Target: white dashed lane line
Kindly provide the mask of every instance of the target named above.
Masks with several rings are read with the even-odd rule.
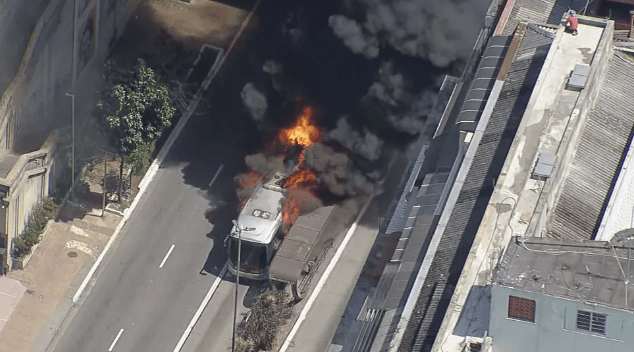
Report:
[[[108,350],[109,352],[112,351],[119,338],[120,338],[124,330],[125,329],[121,329],[117,335],[116,336],[109,349]]]
[[[163,260],[159,266],[159,268],[162,268],[170,255],[175,246],[176,245],[172,245],[166,254]]]
[[[222,163],[212,179],[209,184],[209,187],[211,187],[222,170],[224,166]]]

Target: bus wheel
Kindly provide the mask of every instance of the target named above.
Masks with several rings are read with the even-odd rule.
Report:
[[[305,292],[305,287],[298,287],[298,284],[296,283],[291,285],[291,289],[293,296],[294,297],[296,301],[300,301],[304,298]]]

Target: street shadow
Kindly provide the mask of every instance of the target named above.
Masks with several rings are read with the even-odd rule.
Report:
[[[76,219],[82,219],[84,218],[93,211],[102,207],[102,194],[91,191],[87,182],[79,180],[75,187],[75,192],[74,199],[71,199],[70,195],[67,201],[60,205],[62,208],[60,209],[56,220],[63,222],[70,222]]]
[[[245,284],[249,285],[247,292],[243,300],[243,306],[248,309],[252,308],[258,297],[263,294],[269,291],[270,289],[269,285],[268,280],[263,281],[245,280]]]

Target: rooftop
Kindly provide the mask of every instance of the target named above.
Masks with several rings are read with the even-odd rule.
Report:
[[[625,277],[634,272],[634,251],[632,247],[614,246],[604,241],[569,241],[563,242],[546,238],[529,238],[513,237],[500,261],[499,266],[494,275],[493,284],[553,296],[621,309],[634,310],[634,295],[626,292],[630,287],[634,288],[634,282],[625,281]]]
[[[561,248],[584,247],[583,254],[607,253],[605,242],[595,243],[590,242],[603,218],[608,200],[615,197],[614,186],[623,174],[624,161],[629,153],[634,117],[627,113],[632,107],[634,61],[628,51],[613,47],[613,22],[580,16],[579,35],[574,37],[564,32],[563,26],[559,26],[538,78],[529,91],[530,101],[518,112],[521,122],[505,157],[504,166],[499,172],[484,214],[478,224],[475,237],[451,296],[446,298],[446,307],[460,307],[446,312],[432,351],[460,351],[467,336],[483,337],[488,327],[477,316],[486,316],[477,288],[492,284],[495,266],[512,236],[523,236],[525,243],[534,243],[554,249],[546,252],[530,252],[531,246],[511,245],[519,248],[508,248],[503,260],[509,261],[513,253],[527,252],[525,263],[520,259],[514,262],[505,280],[504,272],[496,282],[522,289],[544,289],[545,294],[570,295],[576,299],[595,300],[609,306],[631,307],[631,301],[626,305],[623,296],[615,289],[616,281],[622,283],[624,278],[615,259],[611,262],[598,254],[586,259],[576,253],[575,260]],[[587,68],[587,80],[578,88],[569,85],[572,74],[580,65]],[[552,267],[565,263],[570,268],[583,267],[586,273],[563,274]],[[521,277],[523,271],[536,270],[538,279]],[[546,160],[550,163],[545,174],[538,173],[538,166]],[[617,204],[631,204],[628,215],[630,224],[634,200],[626,202],[622,199]],[[505,96],[501,93],[491,115],[496,116],[500,100]],[[555,285],[575,287],[573,292]],[[503,87],[510,84],[508,77]],[[575,242],[562,243],[562,239]],[[628,186],[633,182],[623,181]]]
[[[282,200],[285,195],[281,186],[275,184],[284,180],[282,175],[276,174],[270,179],[264,180],[260,182],[244,206],[238,217],[238,222],[244,229],[241,235],[243,240],[261,243],[270,243],[273,238],[276,234],[281,223],[282,209]],[[236,233],[235,225],[231,233]]]
[[[466,78],[456,86],[443,116],[444,123],[454,125],[425,152],[426,162],[446,152],[448,143],[453,145],[455,161],[436,162],[435,167],[421,172],[419,179],[431,180],[409,195],[410,213],[403,230],[412,229],[410,235],[400,237],[392,260],[386,267],[375,290],[382,303],[370,307],[381,313],[380,323],[367,322],[365,329],[374,333],[372,347],[362,351],[462,351],[466,337],[483,337],[487,330],[488,305],[482,304],[488,292],[477,288],[492,284],[494,268],[512,236],[543,237],[542,241],[568,240],[583,241],[594,239],[598,228],[615,232],[602,224],[617,216],[621,221],[620,229],[631,227],[634,202],[634,167],[628,167],[632,155],[631,132],[634,126],[633,104],[634,88],[634,51],[614,42],[614,22],[579,15],[579,36],[565,33],[562,18],[569,5],[580,12],[587,2],[552,0],[508,0],[483,54],[473,80]],[[440,183],[430,181],[440,173],[447,180]],[[411,247],[420,248],[417,256],[407,254]],[[389,290],[382,288],[380,283],[388,283]]]

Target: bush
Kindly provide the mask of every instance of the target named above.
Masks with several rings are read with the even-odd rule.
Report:
[[[46,197],[39,203],[35,207],[29,217],[25,228],[21,234],[15,238],[14,242],[15,248],[14,256],[18,259],[22,259],[31,252],[33,246],[35,246],[40,240],[48,221],[54,218],[57,211],[58,205],[52,197]]]
[[[243,339],[244,338],[237,338],[235,345],[235,351],[238,352],[253,352],[255,347],[252,341]]]
[[[240,351],[253,351],[270,350],[279,330],[287,321],[292,316],[293,310],[290,304],[290,295],[285,291],[272,291],[259,296],[251,309],[251,313],[245,325],[245,330],[240,342],[243,349]]]
[[[137,176],[143,176],[148,169],[152,160],[152,155],[154,151],[155,147],[155,142],[154,141],[147,143],[140,145],[127,156],[127,162],[131,164],[133,169],[133,174]]]

